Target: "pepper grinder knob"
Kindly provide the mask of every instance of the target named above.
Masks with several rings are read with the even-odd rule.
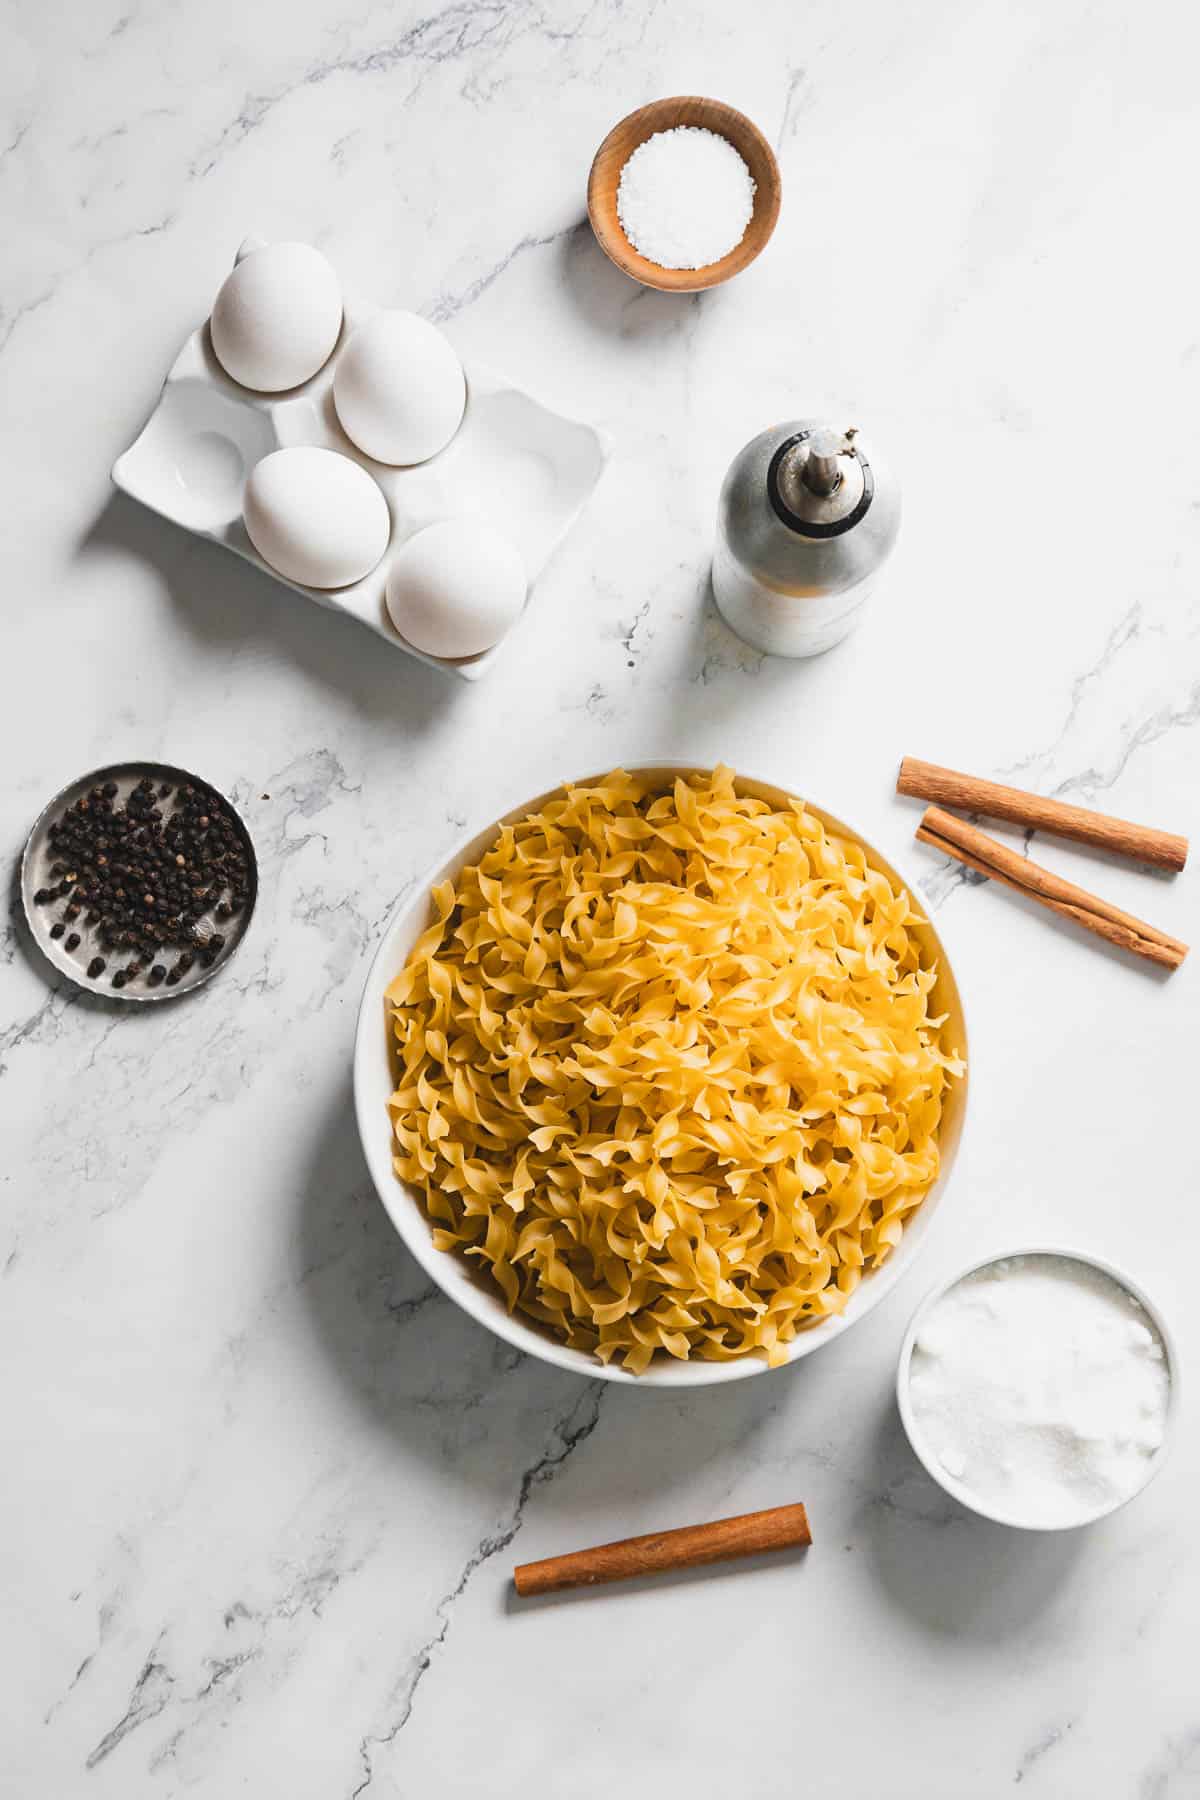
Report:
[[[809,437],[808,450],[801,476],[804,484],[814,495],[827,496],[835,492],[843,479],[839,458],[847,452],[846,435],[829,428],[819,428]]]

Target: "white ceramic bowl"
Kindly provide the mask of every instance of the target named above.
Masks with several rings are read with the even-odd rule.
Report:
[[[435,1282],[472,1317],[516,1347],[543,1360],[584,1375],[646,1386],[692,1387],[742,1379],[765,1371],[767,1363],[755,1353],[731,1362],[679,1361],[663,1355],[639,1376],[557,1342],[537,1324],[507,1310],[497,1291],[459,1256],[435,1249],[418,1190],[395,1177],[386,1103],[394,1087],[385,1017],[384,993],[430,920],[429,890],[479,859],[503,825],[538,809],[563,790],[561,785],[516,807],[469,838],[433,869],[393,914],[368,974],[358,1019],[354,1060],[354,1093],[358,1127],[368,1167],[381,1200],[409,1250]],[[940,1132],[941,1166],[938,1178],[905,1228],[900,1244],[878,1270],[865,1277],[842,1313],[800,1334],[788,1348],[788,1361],[796,1361],[826,1344],[877,1305],[911,1265],[926,1239],[952,1169],[966,1108],[966,1077],[949,1087]],[[926,959],[937,958],[940,976],[933,995],[936,1011],[947,1014],[949,1035],[960,1050],[966,1052],[966,1030],[960,998],[943,942],[930,923],[920,927]],[[863,845],[871,864],[916,894],[916,886],[847,824],[806,799],[805,804],[828,828]],[[795,796],[776,785],[739,775],[737,787],[777,807],[786,806]],[[667,784],[677,776],[712,773],[690,764],[633,768],[634,775]],[[601,778],[593,774],[569,785],[580,786]]]
[[[1180,1385],[1178,1352],[1164,1317],[1135,1280],[1108,1261],[1064,1246],[1037,1244],[993,1254],[967,1266],[929,1293],[915,1312],[902,1343],[897,1370],[897,1399],[901,1419],[912,1450],[929,1475],[946,1493],[983,1518],[1018,1530],[1039,1531],[1075,1530],[1112,1514],[1143,1492],[1164,1464],[1172,1442],[1179,1409]],[[952,1289],[970,1276],[999,1262],[1035,1255],[1073,1261],[1106,1275],[1136,1300],[1162,1341],[1168,1374],[1168,1400],[1162,1443],[1147,1463],[1145,1477],[1134,1490],[1098,1511],[1068,1525],[1041,1525],[985,1506],[966,1486],[954,1480],[922,1442],[921,1432],[915,1418],[910,1391],[911,1358],[916,1338],[933,1308]]]

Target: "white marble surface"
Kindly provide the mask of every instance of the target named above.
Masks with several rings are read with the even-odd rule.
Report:
[[[1195,1408],[1188,1399],[1174,1463],[1138,1504],[1088,1533],[1029,1540],[969,1520],[930,1487],[901,1441],[890,1388],[902,1327],[925,1287],[977,1253],[1048,1235],[1125,1261],[1173,1315],[1185,1360],[1196,1367],[1195,966],[1164,980],[913,853],[953,946],[973,1022],[974,1106],[966,1155],[920,1270],[848,1337],[793,1371],[691,1397],[610,1390],[519,1361],[426,1290],[369,1192],[348,1105],[350,1029],[366,961],[394,900],[463,829],[555,779],[624,758],[726,759],[809,791],[903,855],[916,813],[889,792],[905,750],[1196,832],[1200,656],[1195,597],[1200,386],[1192,221],[1199,30],[1193,8],[976,3],[473,0],[400,4],[10,0],[0,25],[0,454],[3,460],[4,840],[13,854],[46,795],[85,767],[129,753],[189,764],[238,795],[260,845],[263,898],[240,962],[193,1001],[129,1017],[50,985],[11,931],[4,946],[3,1135],[0,1791],[15,1796],[357,1796],[693,1794],[1169,1797],[1200,1794]],[[110,494],[107,474],[246,232],[318,242],[355,288],[444,320],[461,346],[613,433],[615,461],[500,666],[476,690],[446,682]],[[827,410],[869,423],[901,463],[909,510],[892,577],[861,634],[812,666],[762,663],[713,619],[704,587],[717,482],[737,446],[774,417]],[[666,91],[712,92],[748,109],[780,146],[786,201],[770,253],[728,289],[688,302],[634,291],[603,262],[580,219],[591,150],[624,110]],[[505,1588],[515,1558],[801,1496],[818,1540],[806,1560],[515,1611]],[[1042,843],[1039,856],[1185,937],[1196,933],[1195,874],[1162,881]]]

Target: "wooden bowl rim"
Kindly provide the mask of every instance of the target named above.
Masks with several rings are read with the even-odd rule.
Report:
[[[778,162],[769,140],[749,116],[724,102],[700,95],[675,95],[652,101],[623,117],[608,132],[595,153],[589,173],[587,195],[588,217],[598,244],[615,267],[640,284],[663,292],[697,292],[722,284],[754,261],[772,237],[780,209],[782,185]],[[631,128],[636,137],[625,160],[661,127],[669,109],[699,108],[704,116],[691,120],[675,120],[674,124],[697,124],[727,139],[747,162],[746,147],[751,146],[765,167],[770,180],[756,179],[754,211],[742,241],[723,258],[696,270],[666,270],[640,254],[627,240],[617,217],[615,203],[602,209],[599,203],[599,166],[615,140]]]

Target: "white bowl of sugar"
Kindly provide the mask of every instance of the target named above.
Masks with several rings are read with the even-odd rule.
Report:
[[[911,1446],[931,1478],[960,1503],[989,1520],[1022,1530],[1070,1530],[1108,1516],[1143,1490],[1165,1462],[1179,1405],[1178,1355],[1165,1320],[1138,1285],[1114,1265],[1069,1249],[1039,1245],[975,1263],[929,1295],[913,1317],[901,1348],[897,1380],[898,1408]]]

